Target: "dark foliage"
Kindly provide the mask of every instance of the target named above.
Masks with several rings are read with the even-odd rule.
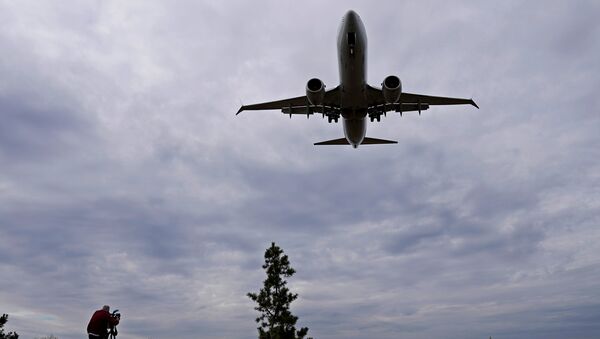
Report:
[[[14,332],[10,332],[5,334],[3,328],[5,324],[6,324],[8,320],[8,316],[7,314],[3,314],[0,318],[0,339],[18,339],[19,335],[18,334]]]
[[[259,339],[301,339],[305,337],[308,331],[308,327],[304,327],[297,331],[295,327],[298,317],[292,315],[289,309],[292,302],[297,299],[298,295],[291,293],[286,286],[287,282],[284,278],[290,277],[296,272],[290,265],[287,255],[283,255],[283,250],[273,243],[265,252],[265,263],[262,267],[266,270],[267,278],[264,282],[263,288],[257,293],[249,293],[246,295],[258,304],[254,309],[260,312],[260,316],[256,318],[256,322],[261,326],[257,328],[259,332]]]

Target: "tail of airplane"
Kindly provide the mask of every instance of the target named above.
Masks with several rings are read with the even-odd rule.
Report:
[[[361,143],[361,145],[372,144],[396,144],[399,142],[390,140],[380,139],[365,137]],[[335,139],[314,143],[314,145],[350,145],[346,138],[338,138],[340,139]]]

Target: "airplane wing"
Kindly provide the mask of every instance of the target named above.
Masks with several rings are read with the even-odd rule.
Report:
[[[469,104],[477,108],[479,108],[475,102],[471,99],[454,98],[446,97],[442,97],[423,95],[419,94],[405,93],[400,94],[400,100],[404,103],[425,103],[431,105],[454,105]]]
[[[340,99],[339,90],[339,86],[327,91],[326,91],[323,104],[318,106],[311,105],[306,96],[302,96],[286,99],[262,103],[241,106],[236,115],[245,110],[280,110],[287,114],[312,114],[313,112],[324,113],[335,110],[339,110]]]
[[[471,99],[443,97],[425,95],[402,92],[400,96],[400,104],[392,104],[386,105],[384,99],[382,90],[369,86],[367,92],[369,103],[369,107],[386,107],[386,111],[393,110],[399,111],[402,109],[408,104],[411,110],[419,110],[420,106],[423,110],[430,105],[454,105],[469,104],[477,108],[479,108],[475,102]]]

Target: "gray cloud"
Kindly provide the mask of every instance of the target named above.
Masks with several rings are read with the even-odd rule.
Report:
[[[264,276],[260,269],[264,249],[274,240],[285,249],[298,273],[289,283],[300,296],[293,310],[315,338],[424,338],[428,337],[593,338],[598,334],[598,215],[600,102],[594,90],[599,87],[597,3],[586,1],[530,3],[510,1],[497,4],[447,3],[436,1],[333,4],[309,3],[214,3],[185,1],[178,4],[98,2],[59,5],[25,2],[0,4],[0,207],[0,312],[10,313],[9,328],[28,338],[53,333],[63,339],[80,337],[93,310],[106,302],[124,311],[120,337],[255,338],[254,307],[244,293],[259,289]],[[338,82],[334,43],[339,18],[350,7],[361,13],[369,38],[369,80],[376,85],[388,74],[399,74],[407,91],[474,97],[483,109],[433,108],[422,115],[388,116],[383,124],[369,124],[369,136],[399,139],[397,147],[314,148],[312,142],[341,136],[341,128],[316,119],[288,118],[276,112],[247,112],[234,118],[238,104],[300,95],[308,78],[320,76],[331,89]]]

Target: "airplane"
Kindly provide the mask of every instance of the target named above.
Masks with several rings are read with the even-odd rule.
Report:
[[[402,84],[398,76],[392,75],[388,76],[383,80],[381,89],[370,86],[366,81],[367,77],[367,36],[362,20],[355,11],[351,10],[344,15],[338,32],[337,45],[340,85],[330,90],[325,90],[325,85],[319,78],[313,78],[308,81],[306,87],[306,95],[287,99],[249,105],[242,105],[236,115],[246,110],[280,110],[291,117],[296,114],[309,116],[315,113],[321,113],[323,118],[327,116],[329,123],[338,121],[341,116],[343,121],[344,138],[330,140],[314,143],[314,145],[350,145],[356,149],[359,145],[372,144],[396,144],[396,141],[366,137],[367,121],[367,115],[371,122],[380,120],[382,116],[391,111],[397,112],[402,116],[403,112],[418,111],[419,115],[433,105],[454,105],[469,104],[479,109],[476,103],[471,99],[454,98],[433,96],[402,92]]]

